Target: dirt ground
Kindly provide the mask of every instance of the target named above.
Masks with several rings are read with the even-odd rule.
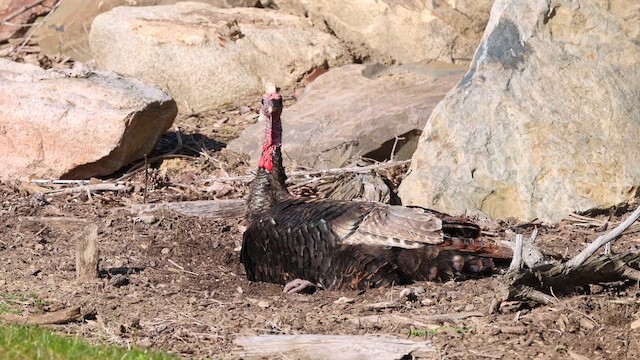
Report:
[[[0,292],[25,295],[34,294],[41,300],[22,303],[24,313],[55,310],[79,304],[85,316],[82,321],[51,327],[60,332],[79,335],[93,342],[162,349],[186,358],[230,358],[237,336],[268,334],[382,334],[431,342],[439,350],[435,358],[459,359],[474,358],[519,359],[619,359],[640,357],[640,329],[632,330],[630,324],[640,318],[640,286],[626,283],[593,286],[552,306],[533,306],[527,303],[507,303],[497,315],[486,314],[498,277],[460,282],[414,284],[427,290],[413,300],[400,298],[401,287],[370,290],[363,293],[352,291],[319,291],[310,295],[283,295],[279,285],[247,282],[239,257],[243,226],[243,218],[212,220],[184,216],[164,210],[146,218],[125,209],[133,204],[202,199],[240,198],[246,195],[246,183],[202,182],[213,177],[251,174],[245,157],[220,148],[253,118],[254,108],[247,104],[214,113],[182,118],[177,123],[181,133],[169,132],[163,139],[147,176],[139,170],[118,175],[126,179],[127,189],[117,192],[44,193],[56,188],[64,189],[76,186],[40,186],[33,184],[0,184]],[[540,227],[539,243],[545,250],[569,257],[605,230],[601,225],[609,218],[601,215],[590,221],[567,220],[553,227]],[[75,242],[86,237],[91,224],[98,225],[101,279],[80,284],[75,281]],[[613,245],[613,252],[639,251],[638,225]],[[478,315],[446,322],[423,321],[427,315],[474,312]],[[533,225],[503,224],[503,229],[531,231]],[[610,218],[610,225],[625,217],[622,211]],[[179,141],[183,144],[179,151],[166,155]],[[392,302],[389,306],[370,307],[378,302]]]

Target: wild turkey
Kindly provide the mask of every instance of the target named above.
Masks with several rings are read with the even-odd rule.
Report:
[[[241,257],[249,280],[285,284],[285,292],[296,292],[311,284],[327,289],[363,289],[393,284],[405,284],[422,280],[445,280],[492,273],[495,259],[509,259],[512,255],[511,249],[479,239],[481,228],[464,218],[458,218],[423,208],[395,206],[376,203],[313,198],[295,198],[288,191],[285,184],[286,177],[281,155],[282,127],[280,117],[283,107],[282,96],[273,87],[262,96],[261,117],[266,122],[266,132],[257,174],[251,185],[247,205],[248,227],[244,234]]]

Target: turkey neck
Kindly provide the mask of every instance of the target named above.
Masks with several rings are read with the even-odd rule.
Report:
[[[285,200],[291,198],[285,184],[287,178],[282,161],[281,145],[282,135],[282,127],[279,110],[272,112],[268,111],[268,107],[263,103],[261,115],[266,121],[266,133],[258,170],[254,179],[250,185],[250,190],[247,202],[247,214],[250,219],[253,216],[267,211],[280,202]]]

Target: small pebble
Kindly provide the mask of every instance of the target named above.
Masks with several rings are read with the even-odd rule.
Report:
[[[421,300],[421,304],[427,306],[432,305],[436,302],[432,299],[428,298]]]
[[[155,216],[151,215],[142,215],[140,216],[132,218],[134,223],[139,223],[141,222],[147,224],[152,224],[156,222],[157,220],[157,218]]]

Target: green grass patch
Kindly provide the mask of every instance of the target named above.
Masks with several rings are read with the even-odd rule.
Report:
[[[3,359],[11,360],[34,359],[60,360],[75,359],[92,359],[153,360],[160,360],[179,359],[175,356],[165,353],[148,351],[141,349],[134,349],[128,350],[124,348],[113,346],[94,346],[77,337],[58,335],[48,330],[38,327],[17,326],[0,324],[0,353]]]
[[[4,313],[21,314],[25,309],[29,308],[34,313],[42,313],[47,303],[41,299],[34,293],[23,294],[0,292],[0,314]]]

